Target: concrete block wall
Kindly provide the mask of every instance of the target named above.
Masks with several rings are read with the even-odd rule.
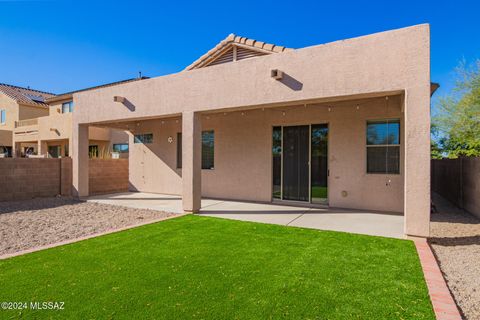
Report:
[[[89,195],[95,195],[122,192],[127,192],[129,183],[128,159],[89,159]]]
[[[472,157],[468,158],[432,160],[432,190],[441,195],[459,207],[475,215],[480,218],[480,157]]]
[[[60,194],[71,195],[66,187],[62,194],[62,172],[67,176],[71,176],[71,159],[45,159],[37,158],[33,159],[21,158],[4,158],[0,160],[0,170],[1,174],[0,185],[0,201],[22,200],[40,197],[53,197]],[[67,167],[70,163],[69,169],[61,170],[62,163],[63,161]]]

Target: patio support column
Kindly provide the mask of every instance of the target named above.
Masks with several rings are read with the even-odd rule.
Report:
[[[74,124],[73,129],[72,138],[73,152],[70,156],[72,157],[73,185],[72,192],[74,197],[81,197],[89,195],[89,166],[88,147],[89,143],[88,126],[84,125]]]
[[[425,237],[429,237],[431,196],[430,189],[430,90],[429,75],[427,73],[428,81],[425,85],[408,89],[405,93],[404,120],[405,131],[404,135],[405,151],[404,176],[405,176],[404,187],[404,220],[405,234],[409,236]]]
[[[183,192],[182,196],[183,204],[183,210],[186,212],[194,213],[199,211],[201,207],[201,126],[201,119],[200,114],[193,112],[182,112],[182,180]]]
[[[12,157],[14,158],[21,157],[21,144],[18,142],[14,142],[12,146]]]
[[[48,150],[47,143],[43,141],[39,140],[38,139],[37,146],[37,153],[38,155],[42,155],[47,154]]]

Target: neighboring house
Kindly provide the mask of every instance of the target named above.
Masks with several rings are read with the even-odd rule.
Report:
[[[13,132],[15,127],[15,123],[21,121],[27,122],[38,117],[48,115],[48,105],[45,101],[49,98],[54,96],[54,94],[32,89],[5,84],[0,84],[0,154],[3,156],[11,156],[13,147],[12,140]]]
[[[88,161],[89,127],[98,125],[130,131],[129,182],[133,190],[182,195],[184,211],[195,212],[199,210],[201,197],[303,205],[328,205],[334,207],[399,212],[404,214],[406,236],[429,236],[430,203],[430,96],[434,88],[430,81],[430,33],[428,24],[298,49],[291,49],[246,38],[231,35],[180,73],[73,94],[76,110],[73,116],[73,186],[77,196],[89,195]]]
[[[27,121],[18,121],[14,130],[13,141],[16,156],[24,156],[29,153],[35,155],[54,158],[71,156],[72,152],[71,148],[72,130],[72,114],[76,107],[73,97],[75,93],[93,90],[100,88],[112,86],[123,83],[146,79],[146,77],[142,77],[116,82],[94,87],[52,96],[45,101],[48,105],[48,112],[46,116]],[[122,130],[115,130],[99,127],[90,127],[89,132],[89,157],[101,157],[109,154],[113,151],[118,153],[120,157],[128,157],[128,134]]]

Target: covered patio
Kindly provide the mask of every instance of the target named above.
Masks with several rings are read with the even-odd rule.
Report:
[[[317,213],[323,218],[329,213],[331,219],[318,219],[305,225],[310,227],[318,223],[319,228],[381,235],[383,219],[371,219],[376,212],[397,212],[381,216],[401,219],[399,234],[420,237],[429,236],[430,188],[429,182],[430,146],[429,106],[431,90],[429,75],[428,27],[420,26],[345,41],[301,49],[258,57],[239,62],[227,63],[75,94],[76,111],[74,115],[72,143],[73,193],[76,197],[89,197],[89,127],[99,127],[129,131],[129,190],[160,194],[174,194],[177,199],[169,199],[165,207],[191,213],[232,215],[241,212],[242,219],[259,209],[250,203],[268,203],[260,210],[275,215],[277,211],[294,210],[296,215],[282,224],[296,225]],[[205,203],[206,199],[227,199],[216,204]],[[318,209],[320,205],[329,205],[328,209]],[[338,212],[336,208],[350,208]]]
[[[404,239],[404,215],[387,212],[356,210],[336,208],[296,206],[281,204],[264,203],[240,201],[231,201],[203,198],[199,215],[229,219],[283,225],[288,226],[337,231]],[[182,196],[140,192],[129,192],[95,196],[84,198],[88,202],[93,202],[105,204],[116,205],[140,209],[148,209],[176,213],[183,213]]]

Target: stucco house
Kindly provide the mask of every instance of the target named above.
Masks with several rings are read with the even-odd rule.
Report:
[[[27,122],[35,118],[48,115],[48,105],[45,101],[49,98],[54,96],[54,94],[37,90],[2,83],[0,86],[0,153],[3,156],[11,156],[13,147],[13,133],[16,122],[23,121]]]
[[[51,95],[44,100],[44,105],[46,109],[46,113],[42,117],[21,121],[15,122],[15,127],[13,131],[13,154],[17,156],[25,155],[26,151],[37,156],[54,158],[63,157],[68,157],[72,152],[72,129],[73,121],[72,116],[75,105],[73,99],[73,94],[97,89],[129,82],[147,79],[147,77],[139,77],[70,92],[57,95]],[[92,127],[89,128],[89,157],[98,157],[115,152],[121,157],[128,157],[128,136],[125,131],[106,128]]]
[[[115,128],[130,131],[129,177],[131,190],[180,195],[186,212],[199,212],[202,197],[260,202],[293,203],[309,206],[325,206],[397,212],[403,214],[405,235],[425,237],[429,234],[430,202],[430,96],[434,88],[430,81],[430,26],[425,24],[299,49],[291,49],[242,37],[231,35],[179,73],[72,94],[77,111],[73,114],[73,186],[77,196],[88,196],[88,151],[91,127]]]

